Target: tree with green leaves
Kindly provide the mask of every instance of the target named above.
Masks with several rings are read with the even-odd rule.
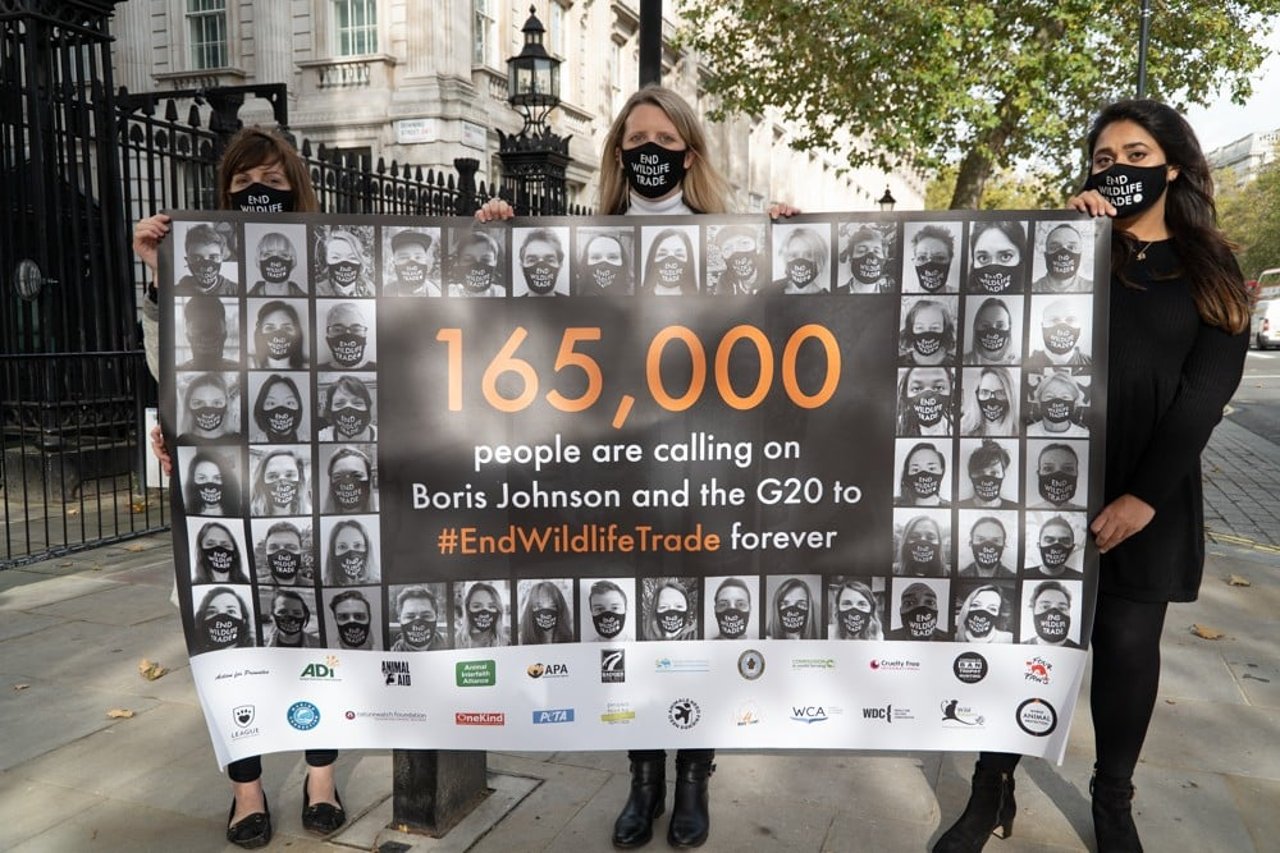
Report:
[[[846,148],[851,166],[872,165],[887,170],[904,163],[927,170],[958,160],[952,208],[977,208],[993,173],[1025,160],[1055,175],[1063,187],[1078,187],[1084,173],[1081,146],[1091,118],[1104,103],[1134,95],[1140,25],[1138,4],[1108,4],[1090,0],[680,0],[685,23],[680,39],[713,71],[707,86],[722,102],[715,119],[733,111],[760,115],[773,106],[799,129],[798,147]],[[1188,103],[1204,104],[1224,86],[1238,103],[1251,94],[1251,75],[1269,54],[1260,44],[1272,25],[1264,16],[1280,13],[1280,0],[1165,0],[1154,4],[1147,69],[1149,95],[1183,110]]]
[[[1280,147],[1276,158],[1261,167],[1256,178],[1238,186],[1233,174],[1228,170],[1214,176],[1219,188],[1217,203],[1220,225],[1228,237],[1240,245],[1239,260],[1246,278],[1255,278],[1265,269],[1280,267]]]

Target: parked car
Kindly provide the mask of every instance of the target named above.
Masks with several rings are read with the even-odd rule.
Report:
[[[1259,349],[1265,349],[1275,346],[1280,346],[1280,299],[1264,299],[1257,303],[1252,314],[1251,331],[1251,344]]]

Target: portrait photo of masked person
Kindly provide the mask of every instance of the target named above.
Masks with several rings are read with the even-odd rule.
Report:
[[[728,640],[741,640],[756,639],[760,638],[760,629],[753,604],[758,588],[758,578],[754,576],[744,577],[709,577],[705,579],[704,590],[707,611],[704,615],[707,639]]]
[[[249,584],[249,576],[245,558],[246,551],[242,540],[243,527],[239,520],[225,522],[211,522],[200,519],[189,519],[187,523],[191,548],[191,576],[193,584]]]
[[[192,593],[194,626],[194,642],[193,655],[230,648],[246,648],[254,646],[253,614],[248,605],[250,586],[235,586],[217,585],[192,587]]]
[[[240,387],[238,373],[178,374],[177,387],[182,405],[179,415],[179,444],[210,444],[234,441],[239,437],[241,429]]]
[[[233,448],[207,447],[178,447],[178,470],[183,472],[182,487],[184,507],[188,515],[199,516],[240,517],[242,509],[240,470],[238,451]]]
[[[566,226],[545,228],[518,228],[513,230],[513,245],[518,247],[514,253],[512,275],[514,296],[569,296],[569,271],[565,261],[565,247],[569,239],[569,230]]]
[[[970,265],[965,291],[971,294],[1021,294],[1025,292],[1027,277],[1026,269],[1028,258],[1026,226],[1022,223],[1013,221],[984,220],[971,224],[969,237]]]
[[[820,578],[816,576],[794,577],[771,577],[766,578],[766,594],[770,604],[766,629],[768,638],[778,640],[821,639],[822,616],[820,599],[814,595],[814,590],[820,589]]]
[[[1082,513],[1059,514],[1035,511],[1026,513],[1026,556],[1023,576],[1030,578],[1083,578],[1082,560],[1087,526],[1087,517]]]
[[[255,521],[252,526],[257,543],[254,551],[257,580],[260,586],[267,584],[278,586],[310,585],[313,581],[313,561],[311,550],[310,519],[298,519],[286,521]]]
[[[186,347],[175,346],[175,355],[180,360],[177,369],[181,371],[196,371],[215,372],[239,370],[239,309],[236,300],[223,300],[213,296],[199,295],[175,301],[178,317],[175,339],[185,341]]]
[[[449,229],[453,247],[449,266],[448,293],[449,297],[507,297],[507,289],[500,273],[502,258],[502,245],[493,230],[476,227],[472,229]]]
[[[968,297],[967,302],[965,327],[967,336],[963,363],[973,365],[1016,365],[1021,360],[1022,346],[1022,321],[1025,297],[1013,295],[998,297]]]
[[[319,442],[371,442],[377,439],[378,429],[376,424],[377,416],[374,394],[369,385],[376,383],[376,374],[319,374],[318,381],[321,401],[319,419],[328,425],[321,428],[318,434]]]
[[[307,316],[308,310],[307,302],[298,300],[290,301],[275,299],[261,300],[251,298],[248,302],[249,316],[255,318],[251,341],[251,368],[287,371],[305,368],[309,362],[306,328],[300,318]]]
[[[903,322],[899,334],[898,354],[900,366],[932,366],[954,363],[956,358],[957,338],[956,318],[957,298],[953,296],[936,297],[904,297],[902,301]]]
[[[438,263],[440,239],[439,228],[385,227],[383,231],[383,295],[411,297],[440,297],[443,291],[439,281]]]
[[[340,591],[325,590],[323,594],[326,610],[326,644],[328,648],[355,650],[373,650],[382,648],[378,626],[382,623],[375,609],[380,588],[372,587],[367,589],[347,589]]]
[[[960,264],[955,262],[956,255],[955,248],[960,244],[961,223],[936,223],[924,224],[907,222],[904,226],[904,241],[908,248],[906,268],[903,275],[903,293],[945,294],[959,292]]]
[[[885,637],[880,600],[864,580],[835,577],[828,589],[830,621],[827,636],[832,639],[851,640],[881,640]],[[868,580],[883,589],[883,579],[877,578]]]
[[[1032,291],[1036,293],[1086,293],[1093,291],[1093,284],[1089,274],[1093,267],[1093,224],[1089,222],[1059,222],[1041,221],[1035,223],[1037,254],[1034,260]]]
[[[395,637],[390,647],[390,651],[432,651],[450,648],[447,612],[439,606],[445,599],[444,584],[391,585],[388,591],[389,609],[395,614],[395,621],[389,626],[391,636]]]
[[[954,641],[980,643],[1014,643],[1014,634],[1009,628],[1013,618],[1014,594],[1013,584],[986,583],[971,587],[963,584],[957,585],[956,595],[960,603],[956,616]]]
[[[1091,432],[1084,424],[1088,411],[1088,402],[1085,391],[1089,377],[1077,376],[1061,370],[1042,375],[1028,374],[1028,381],[1032,386],[1028,409],[1029,422],[1024,433],[1030,438],[1087,438]]]
[[[321,533],[325,546],[323,561],[322,583],[326,586],[361,586],[380,582],[378,562],[378,520],[375,515],[356,519],[345,519],[321,518]]]
[[[1056,367],[1088,367],[1092,365],[1091,349],[1092,345],[1091,325],[1092,303],[1089,296],[1033,296],[1031,300],[1031,351],[1023,366],[1029,370],[1046,370]]]
[[[634,229],[601,228],[579,227],[576,232],[578,250],[577,263],[575,267],[575,294],[582,296],[629,296],[633,292],[635,276],[633,267],[635,239]]]
[[[375,303],[371,301],[362,303],[339,301],[319,300],[315,302],[318,328],[317,338],[325,343],[320,351],[325,356],[317,366],[322,370],[374,370],[376,366]]]
[[[713,226],[708,229],[708,238],[718,251],[723,265],[719,278],[711,292],[717,295],[752,295],[767,289],[768,277],[763,265],[767,255],[764,251],[765,241],[764,227],[757,225],[732,224],[723,226]]]
[[[311,511],[311,502],[309,476],[310,456],[309,447],[256,448],[250,451],[251,465],[253,471],[250,495],[250,513],[256,517],[309,515]]]
[[[572,581],[537,581],[523,580],[518,583],[517,593],[520,604],[520,616],[518,621],[519,645],[527,645],[574,642],[573,612],[569,603],[572,599]]]
[[[900,436],[946,436],[954,434],[953,369],[927,366],[899,369],[896,434]]]
[[[316,249],[315,278],[315,293],[320,296],[348,299],[355,298],[372,297],[376,295],[372,279],[372,249],[373,226],[356,226],[346,227],[318,226],[313,233]]]
[[[288,588],[277,588],[273,590],[260,588],[261,605],[264,616],[263,646],[273,648],[322,648],[317,620],[313,620],[314,610],[314,593],[311,589]]]
[[[250,425],[250,443],[291,444],[310,438],[309,407],[309,376],[304,373],[288,375],[274,373],[268,374],[252,372],[249,381],[250,398],[254,400]]]
[[[640,639],[660,641],[697,639],[697,581],[692,578],[659,577],[642,579],[641,606],[644,628]]]
[[[900,439],[895,442],[896,466],[900,473],[895,496],[895,505],[911,507],[949,507],[952,492],[950,470],[950,443],[918,442],[910,439],[904,440]]]
[[[634,580],[621,579],[584,579],[579,582],[579,595],[583,606],[582,637],[584,641],[619,642],[635,640],[635,620],[629,615],[629,603],[634,592]]]
[[[961,417],[961,433],[967,436],[1014,436],[1020,432],[1020,371],[1014,368],[992,366],[979,368],[964,368],[962,372]]]
[[[1080,627],[1080,612],[1079,605],[1082,589],[1082,581],[1070,581],[1047,580],[1036,583],[1025,583],[1023,592],[1027,616],[1023,618],[1021,642],[1025,644],[1056,646],[1075,649],[1082,648],[1079,641]]]
[[[959,507],[969,509],[1016,509],[1018,505],[1018,468],[1019,446],[1017,440],[997,439],[962,439],[961,444],[961,456],[967,476],[961,483]]]
[[[249,297],[304,297],[308,295],[306,288],[297,282],[308,282],[308,273],[305,255],[300,256],[297,246],[305,244],[305,226],[299,225],[256,223],[246,223],[245,228],[246,245],[255,247],[251,259],[249,279],[256,279],[247,292]]]
[[[511,645],[509,618],[510,609],[508,584],[504,580],[454,585],[458,613],[457,648],[485,648]]]
[[[325,475],[321,487],[323,497],[321,512],[328,514],[357,514],[378,512],[377,478],[374,463],[375,446],[364,446],[334,445],[320,448],[320,464]]]
[[[891,591],[891,601],[896,596],[896,604],[891,615],[891,628],[885,636],[890,640],[927,641],[950,641],[951,637],[947,621],[948,613],[944,605],[948,602],[949,580],[916,580],[894,579]]]
[[[770,295],[812,295],[831,293],[829,225],[816,223],[810,224],[774,223],[772,237],[775,253],[772,282],[769,291]]]
[[[967,531],[966,537],[959,546],[960,555],[957,576],[963,578],[1011,578],[1017,575],[1018,538],[1019,524],[1017,512],[986,512],[980,511],[963,511],[959,513],[959,531]]]
[[[1035,467],[1028,472],[1027,499],[1028,508],[1061,511],[1085,511],[1088,492],[1088,445],[1084,442],[1028,441],[1029,459],[1035,461]]]
[[[207,223],[183,223],[174,224],[175,230],[184,247],[183,259],[175,259],[175,269],[180,270],[184,266],[189,272],[177,281],[173,291],[174,296],[210,295],[215,296],[236,296],[241,292],[237,281],[238,266],[227,237],[217,226]]]
[[[867,224],[847,222],[840,224],[842,242],[839,257],[842,272],[847,269],[848,275],[836,287],[836,292],[844,295],[890,293],[897,289],[898,282],[891,268],[894,260],[892,246],[887,233]]]
[[[641,239],[644,250],[644,261],[637,295],[645,296],[690,296],[699,294],[699,275],[698,228],[694,226],[663,227],[647,226],[641,228]]]
[[[894,513],[895,535],[895,561],[892,568],[893,575],[907,577],[945,577],[950,575],[950,513],[944,510],[897,509]]]

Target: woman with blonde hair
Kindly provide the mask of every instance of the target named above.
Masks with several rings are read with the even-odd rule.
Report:
[[[879,615],[879,605],[872,590],[865,584],[859,581],[847,580],[834,590],[832,607],[834,628],[833,634],[834,638],[849,640],[880,640],[884,638],[883,628]]]

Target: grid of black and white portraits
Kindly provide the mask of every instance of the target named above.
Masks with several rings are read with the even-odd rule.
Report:
[[[842,215],[772,223],[658,224],[438,225],[434,226],[175,221],[173,357],[176,369],[176,461],[187,518],[193,609],[200,650],[250,645],[413,650],[604,640],[843,638],[1080,644],[1090,460],[1094,242],[1092,224],[1065,220],[892,220]],[[379,568],[377,320],[378,296],[415,298],[752,294],[892,297],[899,307],[892,566],[851,566],[848,575],[563,578],[387,584]]]

